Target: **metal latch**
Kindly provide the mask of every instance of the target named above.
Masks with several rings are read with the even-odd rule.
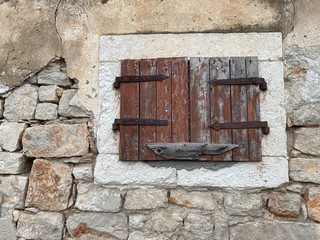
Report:
[[[259,85],[260,90],[265,91],[267,90],[267,83],[264,78],[260,78],[255,77],[251,78],[239,78],[229,79],[213,80],[209,80],[209,83],[215,85]]]
[[[115,131],[119,131],[120,129],[120,125],[164,125],[162,126],[168,125],[168,121],[167,120],[157,119],[147,119],[129,118],[123,118],[119,119],[115,119],[113,126],[113,130]]]
[[[245,122],[236,122],[222,123],[216,122],[208,127],[215,129],[217,131],[219,131],[221,129],[246,129],[257,128],[261,128],[263,133],[265,134],[269,134],[270,133],[270,129],[268,125],[267,121],[249,121]]]
[[[115,81],[113,84],[114,88],[119,89],[120,87],[120,83],[125,83],[140,82],[157,81],[162,81],[168,78],[168,76],[159,74],[161,75],[149,75],[131,76],[126,76],[116,77]]]

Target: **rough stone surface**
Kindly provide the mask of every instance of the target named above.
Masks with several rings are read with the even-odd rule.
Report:
[[[39,120],[52,120],[57,118],[58,117],[58,113],[57,108],[58,110],[58,106],[57,104],[49,103],[38,103],[36,109],[35,118]]]
[[[320,128],[300,128],[294,131],[294,148],[306,154],[315,155],[320,155]]]
[[[86,124],[74,124],[70,125],[64,124],[53,124],[49,125],[37,126],[26,129],[22,139],[23,146],[23,150],[27,156],[38,157],[64,157],[79,156],[87,154],[89,145],[87,138],[88,134],[88,130]]]
[[[91,163],[86,163],[82,164],[79,164],[75,165],[72,171],[73,175],[74,175],[75,179],[79,180],[90,181],[93,179],[93,167]]]
[[[135,215],[130,215],[129,218],[129,227],[135,229],[141,229],[144,225],[147,220],[147,217],[144,215],[139,214]]]
[[[80,213],[76,214],[73,214],[68,218],[66,223],[68,231],[73,238],[80,239],[123,239],[127,239],[128,235],[128,225],[127,218],[124,214],[120,213]]]
[[[213,235],[214,225],[211,217],[209,216],[205,216],[198,214],[193,213],[189,213],[184,220],[184,235],[185,239],[194,239],[209,240],[213,239]]]
[[[126,199],[124,204],[124,208],[127,209],[131,210],[138,209],[152,209],[165,206],[168,200],[167,195],[167,191],[153,188],[151,189],[143,189],[129,190],[126,195]]]
[[[25,84],[13,90],[10,94],[5,100],[4,109],[5,107],[4,113],[4,117],[9,120],[26,120],[33,119],[34,117],[36,107],[38,99],[38,88],[29,84]]]
[[[307,202],[308,216],[312,219],[318,222],[320,222],[320,188],[318,187],[311,187],[309,190],[308,198]]]
[[[16,238],[16,229],[12,221],[12,217],[8,216],[4,217],[1,217],[0,220],[0,239],[3,240],[15,240]]]
[[[63,93],[59,103],[59,107],[58,109],[59,115],[66,117],[88,117],[88,114],[84,111],[76,106],[71,105],[72,100],[75,96],[76,98],[77,90],[71,89],[73,90],[65,90]]]
[[[65,64],[61,62],[57,61],[58,62],[53,62],[48,64],[38,75],[38,84],[49,85],[57,85],[67,87],[65,86],[69,86],[73,85],[69,78],[65,71]]]
[[[19,153],[0,152],[0,174],[16,174],[25,173],[31,170],[31,161],[27,161],[26,157],[20,153]]]
[[[117,189],[107,189],[103,187],[100,187],[93,184],[87,183],[79,183],[77,187],[77,191],[78,193],[75,205],[75,207],[83,211],[111,212],[116,212],[120,211],[120,209],[122,202],[120,191]]]
[[[4,106],[4,100],[2,99],[0,99],[0,118],[3,118]]]
[[[49,212],[44,212],[32,213],[22,212],[19,218],[17,229],[17,233],[18,237],[21,237],[27,239],[41,239],[56,240],[62,238],[62,234],[64,222],[63,216],[61,213]]]
[[[237,215],[244,216],[248,215],[253,216],[261,216],[262,214],[261,208],[262,206],[262,198],[260,194],[252,194],[243,193],[239,194],[231,194],[226,196],[224,200],[224,206],[227,213],[231,215]]]
[[[292,114],[291,125],[294,126],[309,126],[320,125],[320,103],[316,104],[313,104],[305,105],[296,110],[294,110]]]
[[[67,209],[70,195],[71,191],[72,181],[71,171],[68,165],[60,163],[56,163],[41,159],[36,159],[33,164],[29,179],[29,184],[26,199],[25,205],[28,207],[36,207],[42,210],[54,211],[58,211]]]
[[[3,149],[11,152],[16,151],[21,149],[21,141],[22,135],[27,125],[23,123],[11,122],[3,122],[0,126],[0,145]]]
[[[48,86],[40,86],[38,91],[39,93],[39,101],[42,102],[47,102],[58,103],[59,101],[59,96],[60,98],[64,90],[56,85],[50,85]]]
[[[187,207],[204,209],[209,210],[214,210],[215,208],[215,203],[213,200],[211,193],[207,192],[189,192],[185,190],[179,189],[181,190],[173,190],[170,192],[169,203]]]
[[[320,183],[320,159],[315,159],[295,158],[291,158],[289,162],[289,170],[290,168],[289,174],[290,178],[295,181],[310,182],[316,183]]]
[[[248,223],[239,225],[231,228],[230,237],[231,240],[267,240],[271,239],[284,240],[302,240],[300,239],[316,240],[320,238],[320,226],[317,224],[308,224],[289,222],[255,222],[253,223]]]
[[[301,195],[296,193],[289,193],[273,192],[273,194],[272,192],[268,201],[268,207],[271,212],[277,215],[283,216],[286,217],[295,217],[299,216],[301,203]]]

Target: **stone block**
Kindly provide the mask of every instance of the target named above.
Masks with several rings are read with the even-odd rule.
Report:
[[[211,216],[206,216],[202,214],[190,213],[189,213],[184,220],[184,229],[183,234],[186,240],[187,239],[191,239],[206,240],[213,239],[214,224],[212,220]]]
[[[320,222],[320,188],[318,187],[310,187],[309,190],[307,203],[308,217],[318,222]]]
[[[92,163],[85,163],[81,164],[76,164],[73,169],[72,171],[74,178],[78,180],[91,181],[93,178],[93,169]]]
[[[27,159],[23,154],[19,153],[0,152],[0,174],[19,174],[28,172],[31,168],[31,161],[27,161]]]
[[[197,208],[209,210],[214,210],[215,208],[215,203],[210,192],[198,192],[192,191],[194,192],[189,192],[185,190],[179,189],[181,190],[173,190],[170,192],[170,196],[168,199],[169,203],[192,208]]]
[[[63,230],[64,222],[63,214],[59,213],[51,212],[44,212],[32,213],[22,212],[19,219],[17,226],[17,236],[22,238],[29,239],[40,239],[53,240],[62,239]]]
[[[58,103],[61,96],[64,90],[56,85],[50,85],[48,86],[40,86],[38,91],[39,95],[39,101],[42,102],[47,102]]]
[[[299,128],[294,131],[294,142],[293,146],[295,149],[307,154],[320,156],[320,128]]]
[[[301,239],[315,240],[320,239],[320,227],[318,224],[287,222],[269,222],[253,222],[244,224],[240,224],[231,228],[230,231],[230,240],[253,240],[261,239],[269,240],[267,239],[288,240],[303,240]]]
[[[253,216],[261,216],[262,214],[261,207],[262,209],[262,198],[260,194],[253,194],[241,193],[239,194],[230,194],[225,197],[224,202],[225,211],[229,214],[231,215],[246,216],[248,215]]]
[[[80,156],[84,155],[88,153],[89,144],[87,138],[88,134],[88,130],[86,124],[53,124],[51,125],[45,125],[37,126],[26,129],[22,139],[23,150],[27,156],[34,157],[63,157]]]
[[[16,238],[16,229],[12,220],[12,218],[11,216],[7,216],[5,217],[1,217],[0,220],[0,239],[3,240],[15,240]]]
[[[4,99],[0,99],[0,118],[3,118],[4,106]]]
[[[34,119],[34,116],[36,107],[38,100],[38,87],[30,85],[31,84],[25,84],[13,90],[10,94],[5,100],[4,109],[4,117],[9,120],[27,120]]]
[[[130,190],[127,192],[125,201],[124,206],[125,209],[132,210],[152,209],[166,206],[166,204],[168,200],[167,195],[167,191],[153,188],[149,189],[142,189]]]
[[[146,216],[141,214],[136,214],[138,215],[130,215],[129,218],[129,227],[135,229],[141,229],[144,225],[147,220],[147,217]]]
[[[116,189],[109,189],[102,187],[89,183],[79,183],[77,187],[78,194],[76,200],[75,207],[83,211],[111,212],[116,212],[120,211],[121,203],[122,205],[121,192]]]
[[[49,103],[38,103],[36,109],[35,118],[39,120],[52,120],[57,118],[58,117],[58,113],[57,108],[58,110],[58,106],[57,104]]]
[[[128,224],[126,215],[122,213],[76,213],[69,216],[66,223],[68,231],[72,237],[72,238],[79,239],[127,239],[128,235]]]
[[[67,74],[63,71],[64,66],[62,66],[62,63],[58,62],[53,62],[47,65],[42,71],[38,73],[38,84],[49,85],[57,85],[66,87],[72,85],[72,83],[69,78]]]
[[[16,151],[21,149],[21,141],[22,135],[27,126],[25,123],[9,122],[3,122],[0,126],[0,145],[3,149],[11,152]]]
[[[286,217],[298,217],[300,212],[301,202],[301,195],[297,193],[291,193],[273,192],[273,194],[272,192],[268,201],[268,205],[269,211],[277,215],[283,216]]]
[[[88,114],[77,106],[71,105],[71,103],[76,96],[77,92],[77,90],[72,90],[65,90],[63,93],[61,98],[59,102],[59,107],[58,109],[59,115],[66,117],[88,117]]]
[[[295,181],[307,182],[320,183],[320,159],[314,159],[316,158],[311,159],[299,158],[291,158],[289,162],[289,173],[290,179],[294,180]]]
[[[318,103],[314,103],[316,104],[310,104],[304,105],[300,107],[297,109],[293,110],[292,114],[290,126],[311,126],[320,125],[320,104]]]
[[[66,210],[68,206],[68,203],[71,192],[72,182],[72,178],[71,171],[69,166],[65,164],[56,162],[50,162],[46,160],[40,159],[36,159],[33,164],[29,178],[29,184],[25,203],[26,207],[36,207],[42,210],[55,211]]]

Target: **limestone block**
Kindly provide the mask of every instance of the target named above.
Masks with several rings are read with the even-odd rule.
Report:
[[[271,212],[277,215],[283,216],[286,217],[295,217],[299,216],[301,204],[301,195],[296,193],[291,193],[273,192],[273,194],[272,192],[268,201],[268,207],[270,211]]]
[[[3,118],[4,106],[4,99],[0,99],[0,118]]]
[[[318,222],[320,222],[320,207],[319,209],[320,203],[320,188],[318,187],[312,187],[310,188],[309,189],[308,198],[307,202],[308,216],[312,219]]]
[[[57,104],[49,103],[38,103],[36,109],[35,118],[39,120],[52,120],[57,118],[58,116],[58,111],[57,113],[58,106]]]
[[[318,224],[287,222],[253,222],[244,224],[240,224],[231,228],[230,231],[230,240],[250,240],[263,239],[292,240],[302,240],[300,239],[316,240],[320,238],[320,227]]]
[[[82,239],[127,239],[128,235],[128,224],[126,215],[122,213],[76,213],[69,216],[66,223],[68,231],[73,238]]]
[[[320,183],[320,159],[313,159],[295,158],[291,158],[289,162],[289,175],[291,180],[298,181],[307,182]]]
[[[141,229],[144,225],[147,220],[147,217],[146,216],[141,214],[136,214],[138,215],[130,215],[129,218],[129,224],[130,228],[139,229]]]
[[[38,87],[30,85],[31,84],[25,84],[13,90],[10,94],[5,100],[4,109],[4,117],[9,120],[26,120],[33,119],[38,99]]]
[[[39,101],[42,102],[47,102],[58,103],[59,101],[59,96],[60,98],[64,90],[56,85],[50,85],[48,86],[40,86],[38,91],[39,93]]]
[[[187,207],[204,209],[209,210],[214,210],[215,208],[215,204],[213,200],[212,196],[210,192],[198,192],[192,191],[194,192],[189,192],[185,190],[179,189],[181,190],[173,190],[170,192],[169,203]]]
[[[58,211],[67,209],[72,185],[72,178],[71,171],[68,165],[62,163],[54,162],[50,162],[46,160],[40,159],[36,159],[33,164],[29,178],[29,184],[25,203],[26,207],[36,207],[42,210],[54,211]]]
[[[120,211],[121,203],[122,202],[121,197],[120,191],[116,189],[108,189],[89,183],[79,183],[77,187],[78,194],[76,200],[75,207],[81,210],[86,211],[109,212],[115,212]]]
[[[128,240],[137,240],[146,239],[143,233],[138,231],[135,231],[131,233],[130,234],[128,238]]]
[[[5,217],[1,217],[0,220],[0,239],[5,240],[12,240],[16,239],[16,230],[11,216],[7,216]]]
[[[16,174],[25,173],[31,170],[31,161],[27,161],[26,157],[23,154],[19,153],[0,152],[0,174]]]
[[[261,216],[262,214],[261,207],[262,209],[262,199],[260,194],[252,194],[243,193],[239,194],[231,194],[226,196],[224,200],[224,206],[227,213],[231,215],[235,215],[244,216],[248,215],[253,216]]]
[[[63,214],[59,213],[51,212],[41,212],[35,213],[22,212],[19,219],[17,226],[17,233],[18,237],[29,239],[39,239],[54,240],[61,239],[63,230],[64,222]]]
[[[214,224],[212,220],[211,216],[207,216],[200,214],[193,213],[189,213],[184,220],[184,229],[183,234],[186,240],[187,239],[193,239],[206,240],[213,239],[213,236]]]
[[[290,126],[309,126],[320,125],[320,104],[318,103],[314,104],[308,104],[298,108],[299,109],[293,110],[291,122]]]
[[[88,130],[86,124],[54,124],[50,125],[45,125],[37,126],[26,129],[22,139],[23,150],[27,156],[38,157],[64,157],[79,156],[87,154],[89,145],[87,138],[88,134]]]
[[[47,65],[42,71],[38,73],[38,84],[49,85],[69,86],[73,85],[72,84],[67,74],[62,70],[65,70],[61,68],[65,67],[60,65],[63,63],[57,62],[53,62]]]
[[[74,177],[78,180],[91,181],[93,178],[93,174],[92,163],[85,163],[83,164],[79,164],[75,165],[72,171]]]
[[[11,152],[16,151],[21,149],[21,141],[22,135],[24,131],[27,126],[25,123],[9,122],[3,122],[0,126],[0,145],[3,149]]]
[[[59,115],[66,117],[88,117],[88,114],[85,114],[87,113],[79,108],[79,107],[71,105],[71,102],[74,97],[76,97],[77,90],[71,89],[73,90],[65,90],[63,93],[59,103],[59,107],[58,109]]]
[[[127,192],[125,201],[124,206],[125,209],[135,210],[146,209],[153,209],[159,207],[164,207],[166,204],[168,200],[167,195],[167,191],[158,189],[150,188],[152,189],[142,189],[130,190]]]
[[[294,131],[294,143],[293,147],[298,150],[306,154],[315,155],[316,155],[320,156],[320,128],[299,128]]]

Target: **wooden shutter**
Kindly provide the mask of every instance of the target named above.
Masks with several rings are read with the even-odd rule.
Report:
[[[150,124],[120,124],[120,160],[167,160],[164,155],[152,148],[153,144],[165,143],[164,147],[167,152],[167,146],[173,147],[173,151],[190,151],[186,159],[209,161],[260,161],[262,157],[261,148],[261,128],[228,128],[228,123],[252,123],[260,124],[259,85],[242,83],[243,79],[258,77],[258,60],[255,56],[246,58],[189,58],[174,58],[131,60],[122,60],[121,65],[121,76],[140,76],[140,80],[131,82],[121,83],[120,92],[121,97],[120,104],[120,119],[155,120]],[[149,75],[153,80],[162,75],[166,76],[165,80],[146,81]],[[228,80],[227,84],[221,83],[220,79]],[[158,120],[165,121],[167,124],[159,124]],[[182,155],[174,155],[180,160]],[[216,129],[217,124],[223,128]]]

